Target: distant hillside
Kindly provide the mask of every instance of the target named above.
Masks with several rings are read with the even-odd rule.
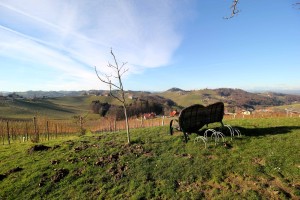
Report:
[[[185,91],[179,88],[173,87],[175,88],[172,88],[166,91],[169,92],[183,92]]]
[[[93,95],[100,95],[106,93],[107,93],[107,91],[101,90],[86,90],[88,91],[83,90],[81,91],[35,91],[17,92],[2,92],[4,96],[13,95],[17,95],[26,98],[53,98],[57,97],[74,96]]]
[[[158,94],[164,97],[172,100],[180,106],[185,107],[196,103],[206,105],[219,101],[224,102],[226,106],[233,107],[238,107],[243,109],[247,109],[251,108],[254,109],[258,108],[274,106],[289,105],[295,103],[300,103],[300,95],[293,95],[277,93],[251,93],[240,89],[222,88],[218,89],[209,89],[186,91],[180,91],[168,90]]]
[[[296,95],[300,95],[300,90],[285,90],[279,89],[281,90],[272,91],[264,90],[266,91],[261,91],[257,90],[251,91],[249,92],[258,93],[280,93],[285,94]]]
[[[284,111],[284,108],[291,109],[300,104],[300,95],[293,95],[269,92],[263,93],[253,93],[238,89],[223,88],[215,89],[207,89],[187,91],[177,88],[172,88],[164,92],[154,93],[139,91],[127,91],[126,96],[130,115],[140,115],[146,112],[154,112],[157,114],[167,114],[173,109],[178,109],[195,104],[200,104],[207,105],[219,101],[224,102],[227,109],[235,110],[236,109],[258,109],[270,107],[276,107]],[[76,115],[87,115],[90,117],[98,117],[103,111],[100,105],[109,105],[109,107],[114,109],[116,114],[120,104],[117,100],[112,98],[107,91],[89,90],[91,91],[75,91],[71,92],[61,91],[53,91],[49,92],[41,91],[29,91],[25,93],[11,93],[6,96],[0,96],[0,119],[8,119],[6,118],[18,119],[31,118],[36,115],[50,118],[61,119],[70,119]]]
[[[22,94],[16,93],[9,94],[8,96],[0,96],[0,119],[30,119],[34,116],[39,116],[57,119],[71,119],[72,117],[80,115],[95,118],[99,118],[102,112],[100,105],[108,105],[111,109],[109,113],[124,113],[119,111],[120,102],[110,96],[108,91],[85,91],[80,93],[76,93],[77,96],[60,96],[68,93],[54,92],[39,92],[28,92],[29,96],[38,94],[43,97],[26,98]],[[128,106],[128,115],[140,115],[141,113],[154,112],[157,114],[169,113],[176,104],[172,100],[147,92],[143,92],[127,91],[126,95]],[[58,97],[54,97],[44,96],[45,94],[50,95],[59,95]]]

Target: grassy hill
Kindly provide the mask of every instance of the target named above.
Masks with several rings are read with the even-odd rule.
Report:
[[[179,105],[184,107],[198,103],[203,104],[208,104],[212,102],[220,101],[220,99],[214,91],[208,89],[204,90],[185,91],[181,90],[175,90],[175,91],[171,89],[172,90],[165,91],[167,92],[157,93],[157,94],[165,98],[168,98],[172,100],[178,104]]]
[[[69,118],[72,116],[80,114],[88,111],[86,106],[82,107],[83,104],[80,106],[77,105],[83,100],[77,97],[73,98],[67,97],[67,99],[39,99],[35,100],[21,99],[16,99],[10,102],[0,104],[0,118],[5,118],[22,119],[31,118],[34,116],[46,116],[49,118],[62,119]]]
[[[29,119],[34,116],[38,116],[45,117],[53,119],[70,119],[76,115],[82,115],[84,116],[88,114],[90,118],[100,117],[92,113],[91,104],[94,101],[99,101],[103,103],[108,103],[112,105],[121,105],[119,101],[109,96],[83,95],[85,96],[74,96],[52,97],[47,97],[30,99],[17,97],[18,98],[10,98],[6,97],[0,100],[0,119]],[[161,105],[165,104],[169,100],[162,97],[146,92],[133,92],[131,91],[126,94],[127,97],[134,96],[126,100],[128,104],[132,103],[137,99],[149,100],[149,102],[156,102]]]
[[[238,127],[242,134],[242,138],[227,139],[227,148],[220,143],[216,147],[212,141],[206,150],[202,142],[193,143],[196,134],[191,135],[189,143],[184,143],[182,133],[177,132],[172,137],[168,133],[168,127],[161,127],[132,130],[132,145],[126,145],[126,132],[92,134],[63,138],[41,143],[48,148],[42,150],[32,143],[14,143],[10,145],[0,145],[0,199],[300,199],[300,137],[300,130],[299,117],[295,118],[282,118],[229,120],[224,123]],[[209,128],[213,128],[212,124]]]
[[[99,100],[113,104],[119,104],[116,100],[109,97],[103,96],[98,96],[90,95],[88,96],[70,96],[50,98],[25,99],[15,99],[11,101],[0,102],[0,119],[29,119],[35,116],[40,116],[55,119],[70,119],[76,115],[85,115],[89,113],[92,117],[93,116],[90,112],[90,106],[91,102],[95,100]]]

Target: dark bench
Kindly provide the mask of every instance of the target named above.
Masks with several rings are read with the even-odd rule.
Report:
[[[170,134],[173,135],[173,122],[176,121],[178,122],[179,127],[176,127],[176,129],[183,132],[185,138],[185,142],[187,142],[188,138],[188,134],[193,133],[198,133],[201,128],[205,125],[207,125],[211,123],[220,122],[223,128],[224,125],[222,121],[223,120],[224,112],[224,104],[221,102],[217,102],[206,107],[202,105],[198,104],[193,105],[185,108],[181,111],[177,120],[171,120],[170,125]]]

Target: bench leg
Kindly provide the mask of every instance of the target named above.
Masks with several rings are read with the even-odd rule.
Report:
[[[173,135],[173,128],[172,126],[173,122],[173,118],[170,122],[170,135]]]
[[[222,130],[224,127],[224,125],[222,121],[221,122],[220,121],[221,125]]]
[[[183,132],[185,139],[186,144],[188,141],[188,136],[186,132]]]

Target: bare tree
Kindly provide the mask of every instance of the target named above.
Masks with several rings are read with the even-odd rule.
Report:
[[[224,19],[228,19],[232,18],[241,11],[238,9],[238,6],[239,0],[233,0],[230,8],[231,10],[231,15],[228,17],[224,17]],[[293,6],[294,8],[299,9],[300,9],[300,3],[298,2],[296,3],[294,3]]]
[[[295,3],[293,4],[294,8],[299,9],[300,9],[300,3]]]
[[[236,14],[240,12],[240,11],[237,7],[237,6],[239,2],[239,0],[233,0],[232,4],[230,8],[231,8],[231,15],[228,17],[224,17],[224,19],[228,19],[233,18]]]
[[[100,81],[108,85],[109,87],[110,95],[117,100],[122,103],[122,105],[124,112],[126,124],[126,128],[127,134],[128,144],[130,144],[130,136],[128,119],[127,114],[127,109],[126,104],[125,93],[122,81],[122,77],[128,70],[128,68],[124,68],[127,63],[123,63],[120,67],[112,50],[111,48],[111,54],[113,57],[114,61],[114,65],[109,63],[108,63],[107,67],[112,69],[113,74],[109,75],[107,74],[103,74],[103,76],[100,76],[97,70],[96,65],[95,67],[95,71],[97,76]],[[111,80],[116,80],[117,83],[115,83]],[[113,90],[117,92],[115,94]]]

